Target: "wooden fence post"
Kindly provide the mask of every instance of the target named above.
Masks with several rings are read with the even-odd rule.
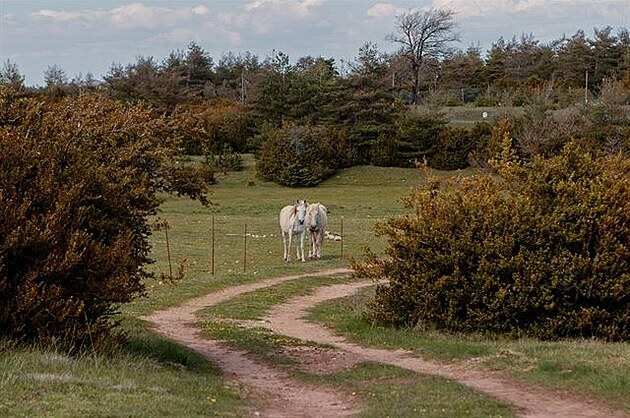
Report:
[[[245,223],[244,232],[244,251],[243,266],[243,270],[244,274],[246,272],[247,258],[247,223]]]
[[[341,220],[341,233],[340,231],[341,239],[341,258],[345,257],[344,256],[344,218],[342,215]]]
[[[170,278],[172,279],[173,278],[173,274],[171,257],[169,240],[168,231],[169,227],[168,223],[165,222],[164,228],[165,234],[166,243],[167,251],[167,257],[168,261]]]
[[[215,276],[215,217],[213,214],[212,218],[211,227],[211,233],[212,231],[211,238],[211,272],[213,279]]]

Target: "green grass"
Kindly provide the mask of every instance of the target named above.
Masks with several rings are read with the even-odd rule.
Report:
[[[217,205],[207,207],[183,198],[165,197],[159,216],[168,221],[171,256],[174,270],[185,259],[185,278],[173,284],[154,280],[147,282],[147,296],[121,307],[122,328],[131,336],[129,343],[114,355],[71,357],[44,350],[19,348],[0,342],[0,416],[208,416],[243,416],[246,406],[237,388],[231,387],[215,369],[198,355],[154,333],[138,317],[216,290],[267,278],[348,266],[348,256],[360,257],[366,244],[378,253],[384,249],[384,239],[375,237],[371,227],[377,219],[405,212],[399,201],[411,188],[425,181],[425,172],[415,169],[356,167],[343,170],[316,188],[288,189],[256,178],[253,171],[253,160],[246,155],[246,171],[219,175],[210,197]],[[603,399],[613,406],[629,409],[622,395],[629,393],[629,345],[579,341],[555,343],[495,341],[475,336],[449,336],[438,333],[374,328],[360,320],[360,308],[369,290],[348,300],[333,301],[318,308],[316,316],[362,343],[387,347],[408,347],[427,357],[450,361],[459,361],[482,356],[487,367],[521,379]],[[317,285],[349,280],[345,277],[303,279],[245,295],[203,312],[200,318],[207,332],[253,350],[258,356],[288,369],[301,379],[335,387],[358,396],[370,406],[365,416],[481,416],[510,415],[506,408],[469,389],[443,379],[424,376],[388,366],[361,364],[348,371],[322,376],[305,373],[283,354],[283,349],[305,343],[272,334],[262,328],[244,329],[221,319],[259,319],[268,308]],[[280,208],[298,198],[323,202],[330,210],[330,230],[339,234],[343,218],[344,232],[343,257],[340,242],[325,242],[324,260],[284,263],[277,219]],[[169,273],[164,232],[157,230],[152,237],[155,274]],[[215,275],[211,267],[211,222],[215,221]],[[247,260],[245,256],[244,224],[247,224]],[[459,174],[434,172],[439,177]],[[502,350],[516,354],[500,357]]]
[[[245,406],[236,388],[230,388],[205,360],[173,343],[147,333],[140,328],[140,332],[131,339],[129,347],[111,355],[102,355],[74,357],[47,350],[39,350],[32,348],[19,348],[5,344],[1,349],[0,366],[0,416],[68,416],[174,416],[244,416]]]
[[[294,338],[275,334],[264,328],[264,324],[250,328],[244,328],[234,321],[253,320],[261,319],[267,311],[291,298],[303,295],[320,286],[346,282],[351,279],[343,276],[322,278],[307,278],[274,286],[244,294],[200,312],[199,326],[203,329],[202,334],[209,338],[217,339],[257,357],[261,360],[281,367],[295,378],[305,382],[332,387],[360,400],[368,409],[360,416],[371,417],[398,416],[477,416],[481,417],[502,416],[512,416],[510,409],[487,396],[448,379],[420,374],[396,367],[367,362],[358,364],[348,370],[324,375],[316,374],[303,370],[295,359],[285,354],[288,347],[318,347],[318,344],[300,341]]]
[[[547,342],[530,339],[508,340],[499,338],[493,339],[472,335],[448,335],[443,333],[410,329],[396,329],[373,326],[362,320],[361,314],[365,302],[373,290],[367,289],[357,296],[329,301],[320,305],[312,311],[311,319],[326,324],[351,340],[363,345],[387,348],[405,348],[425,357],[448,362],[460,362],[476,358],[476,364],[518,380],[601,400],[612,407],[630,412],[628,397],[630,390],[630,343],[607,343],[599,341],[583,340]]]
[[[433,376],[428,376],[387,365],[371,363],[361,363],[348,371],[331,375],[317,376],[314,381],[324,383],[345,391],[349,391],[364,404],[368,405],[368,410],[360,417],[499,417],[508,417],[515,416],[508,406],[502,405],[482,394],[449,380]]]
[[[506,106],[492,107],[482,107],[470,105],[464,105],[466,106],[445,107],[441,109],[441,111],[449,122],[449,125],[454,126],[469,127],[479,122],[486,121],[491,123],[506,117],[517,117],[522,115],[525,110],[521,107]],[[483,117],[484,111],[487,115],[486,119]]]

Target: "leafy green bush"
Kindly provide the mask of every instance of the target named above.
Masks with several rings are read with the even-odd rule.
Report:
[[[348,153],[349,146],[344,132],[322,127],[288,125],[282,128],[270,130],[263,134],[263,142],[257,157],[257,170],[262,178],[290,187],[306,187],[315,186],[335,172],[341,161],[345,161],[344,155]]]
[[[35,342],[69,350],[109,346],[122,338],[116,331],[112,318],[118,305],[144,293],[143,279],[150,276],[142,267],[150,262],[149,253],[147,216],[154,214],[159,204],[157,191],[176,191],[204,200],[203,193],[213,174],[206,172],[204,177],[171,163],[171,158],[178,146],[177,135],[165,120],[138,106],[125,106],[97,95],[68,96],[52,102],[14,97],[6,91],[0,91],[0,202],[3,209],[0,216],[0,336],[23,342]]]
[[[384,135],[380,136],[374,145],[372,153],[372,163],[379,166],[398,166],[409,167],[418,162],[426,161],[429,166],[441,170],[451,170],[464,168],[470,165],[470,154],[475,151],[482,150],[487,146],[491,133],[490,125],[486,123],[478,123],[472,128],[455,128],[446,126],[447,122],[440,114],[418,113],[410,112],[400,117],[397,123],[397,129],[396,134]],[[477,151],[477,156],[481,155]]]
[[[630,161],[620,156],[598,158],[569,143],[559,155],[548,159],[536,157],[526,164],[517,160],[513,151],[506,147],[500,159],[491,162],[497,173],[464,178],[450,184],[433,181],[411,193],[404,201],[412,214],[388,219],[376,225],[376,233],[388,236],[387,257],[379,258],[368,250],[365,261],[352,263],[357,275],[375,279],[380,283],[366,313],[369,320],[397,326],[424,326],[459,332],[477,332],[515,336],[527,335],[545,339],[573,337],[592,337],[615,341],[630,341],[630,172]]]

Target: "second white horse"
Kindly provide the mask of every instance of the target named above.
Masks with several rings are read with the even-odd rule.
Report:
[[[314,258],[321,259],[322,255],[322,250],[325,232],[328,221],[327,209],[322,203],[313,203],[308,206],[306,217],[306,222],[308,230],[309,240],[309,258]]]

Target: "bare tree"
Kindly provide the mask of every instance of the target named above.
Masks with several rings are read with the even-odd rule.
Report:
[[[454,20],[455,11],[448,9],[431,9],[424,11],[408,11],[396,17],[396,32],[389,35],[386,39],[401,45],[401,53],[407,60],[412,71],[413,77],[412,104],[417,104],[419,87],[420,72],[424,63],[430,61],[438,61],[450,52],[449,43],[461,40],[460,36],[455,30],[457,25]]]

